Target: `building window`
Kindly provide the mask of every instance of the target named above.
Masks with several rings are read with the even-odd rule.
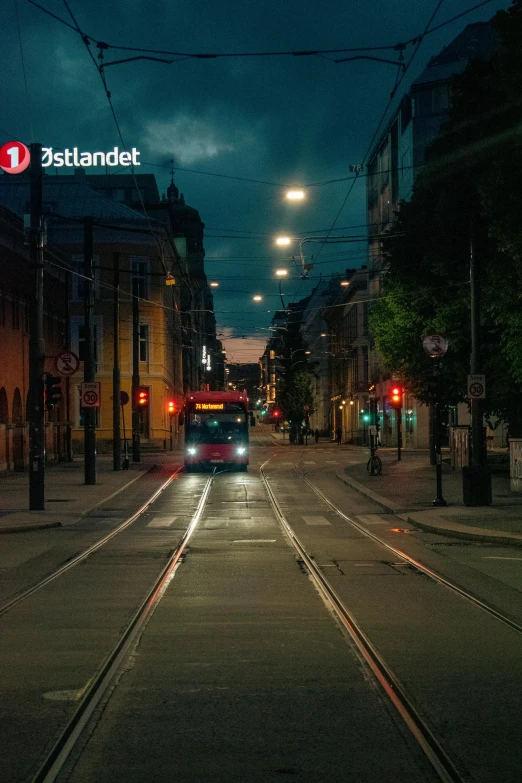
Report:
[[[0,326],[5,327],[6,325],[6,298],[4,292],[0,290]]]
[[[12,307],[12,329],[17,331],[20,327],[20,302],[16,294],[14,292],[11,299]]]
[[[143,324],[139,324],[139,362],[146,362],[149,360],[148,351],[149,327],[148,324]]]
[[[74,254],[72,257],[72,300],[84,300],[86,295],[87,283],[84,272],[85,272],[85,267],[84,256],[79,254]],[[94,270],[94,295],[98,297],[97,267],[99,263],[99,256],[95,255],[93,258]]]
[[[131,265],[133,280],[133,294],[136,294],[139,298],[143,299],[147,298],[147,283],[148,263],[148,259],[141,257],[131,257]],[[134,286],[137,286],[137,291],[134,290]]]
[[[85,361],[85,326],[82,324],[78,324],[78,357],[80,361]],[[93,328],[94,332],[94,356],[95,364],[97,364],[98,358],[97,330],[96,323]]]
[[[367,346],[363,346],[361,350],[362,350],[362,359],[363,381],[366,384],[368,384],[369,378],[369,351]]]

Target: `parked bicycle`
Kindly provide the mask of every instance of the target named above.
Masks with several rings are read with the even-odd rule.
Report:
[[[382,462],[377,453],[377,447],[371,446],[371,455],[368,461],[367,465],[367,469],[370,475],[382,475]]]

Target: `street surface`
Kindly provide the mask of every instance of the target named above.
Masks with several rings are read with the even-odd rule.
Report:
[[[440,780],[356,647],[323,599],[278,520],[263,484],[261,466],[286,520],[357,625],[362,629],[464,781],[501,782],[522,780],[522,745],[520,734],[520,695],[522,684],[522,624],[522,548],[459,540],[420,530],[345,484],[335,473],[364,460],[366,455],[325,444],[294,447],[275,441],[268,429],[257,427],[251,434],[250,472],[216,474],[199,521],[156,606],[56,779],[73,783],[159,783],[163,781],[261,781],[282,780],[411,783]],[[15,783],[31,781],[185,533],[210,475],[179,473],[136,520],[84,560],[1,615],[1,643],[3,752],[0,762],[0,779]],[[135,514],[171,475],[180,460],[161,454],[160,464],[74,525],[2,536],[0,607]],[[411,565],[411,558],[499,611],[499,619]],[[321,498],[303,476],[310,481],[358,527],[352,525]]]

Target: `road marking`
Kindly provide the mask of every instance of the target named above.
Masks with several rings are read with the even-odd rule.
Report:
[[[339,461],[337,460],[325,460],[325,464],[339,464]]]
[[[274,539],[244,539],[240,540],[233,540],[233,543],[274,543],[277,541]]]
[[[160,528],[170,527],[174,523],[178,516],[172,516],[155,516],[145,527]]]
[[[331,524],[325,517],[321,516],[303,516],[303,519],[307,525],[314,526],[331,526]]]
[[[389,524],[389,519],[383,519],[380,515],[376,519],[377,515],[373,514],[368,515],[357,515],[356,519],[366,525]]]
[[[484,559],[506,560],[510,560],[521,561],[522,557],[512,557],[492,556],[484,556],[483,560]]]
[[[306,465],[314,465],[317,463],[314,461],[303,461],[303,464]]]

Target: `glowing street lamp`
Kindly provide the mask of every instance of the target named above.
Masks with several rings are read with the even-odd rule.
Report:
[[[291,238],[287,236],[278,236],[276,239],[276,244],[279,246],[287,246],[291,244]]]
[[[348,281],[343,280],[340,284],[341,286],[346,287],[350,285],[350,282]]]
[[[305,196],[304,190],[297,188],[292,188],[286,191],[286,196],[287,200],[294,201],[300,201],[304,200]]]
[[[261,302],[263,298],[261,295],[254,295],[253,297],[253,301],[257,302]]]
[[[286,269],[281,268],[276,270],[275,273],[277,277],[286,277],[288,273],[288,270]]]
[[[215,288],[217,288],[219,285],[219,283],[215,281],[211,282],[210,283],[210,287]]]

